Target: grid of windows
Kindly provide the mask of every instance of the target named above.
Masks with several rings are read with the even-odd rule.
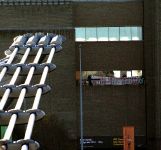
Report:
[[[75,28],[75,40],[78,41],[141,41],[142,39],[142,27],[78,27],[80,28]]]

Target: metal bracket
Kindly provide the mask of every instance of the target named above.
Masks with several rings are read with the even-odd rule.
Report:
[[[37,92],[38,88],[42,88],[42,94],[45,94],[51,90],[51,87],[50,86],[45,84],[41,84],[31,85],[22,84],[17,86],[15,85],[8,85],[0,86],[0,96],[4,96],[3,95],[6,90],[6,89],[10,89],[11,91],[10,95],[8,96],[14,98],[20,97],[19,96],[19,95],[22,89],[25,88],[26,88],[27,92],[25,96],[26,97],[31,97],[35,96],[36,92]]]
[[[24,140],[26,139],[17,140],[19,141],[14,141],[2,139],[1,141],[0,139],[0,150],[20,150],[23,145],[27,145],[29,150],[37,150],[40,146],[38,142],[30,139]],[[4,149],[3,147],[4,146],[8,149]]]
[[[39,109],[29,109],[25,111],[17,109],[12,109],[8,111],[2,111],[1,109],[0,114],[0,121],[1,119],[0,125],[8,125],[9,122],[12,115],[14,114],[18,115],[17,116],[16,124],[27,124],[28,122],[28,121],[30,114],[34,113],[35,115],[36,122],[37,121],[41,119],[45,116],[45,112]]]
[[[7,73],[13,75],[15,71],[18,67],[21,67],[21,70],[20,75],[27,75],[31,67],[35,67],[34,75],[37,75],[42,74],[44,68],[47,66],[49,67],[49,72],[53,71],[56,67],[56,65],[51,63],[36,64],[36,63],[23,64],[17,63],[19,64],[3,64],[0,66],[0,70],[1,69],[5,67],[7,67]]]

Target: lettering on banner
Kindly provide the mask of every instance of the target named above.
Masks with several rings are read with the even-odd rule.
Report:
[[[123,139],[118,137],[114,137],[113,140],[113,146],[123,146]]]

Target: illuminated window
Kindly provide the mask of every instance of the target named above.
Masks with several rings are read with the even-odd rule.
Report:
[[[96,28],[86,28],[86,41],[97,41]]]
[[[75,29],[75,40],[79,42],[80,41],[84,42],[87,41],[120,41],[141,41],[142,39],[142,27],[80,27]]]
[[[138,77],[142,76],[142,70],[132,70],[132,77]]]
[[[119,27],[109,27],[109,41],[119,41]]]
[[[85,28],[76,28],[76,32],[75,30],[76,34],[75,37],[76,35],[76,41],[85,41]]]
[[[121,71],[113,71],[114,73],[114,77],[116,78],[120,78],[121,73],[119,72]]]
[[[132,33],[132,40],[137,40],[135,41],[142,40],[142,28],[140,27],[131,27]]]
[[[131,71],[127,71],[127,77],[132,77],[132,72]]]
[[[98,27],[97,29],[97,33],[98,41],[108,41],[108,27]]]
[[[120,27],[120,41],[131,41],[132,39],[131,31],[131,27]]]

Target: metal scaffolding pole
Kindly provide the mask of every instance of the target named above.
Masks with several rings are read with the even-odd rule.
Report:
[[[80,64],[80,136],[81,150],[83,150],[84,149],[83,144],[83,98],[82,83],[82,48],[80,44],[79,46],[79,52],[80,58],[79,56]]]

